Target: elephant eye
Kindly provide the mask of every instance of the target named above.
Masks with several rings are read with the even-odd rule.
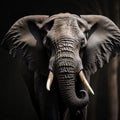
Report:
[[[85,39],[83,37],[81,40],[81,47],[83,48],[85,43]]]

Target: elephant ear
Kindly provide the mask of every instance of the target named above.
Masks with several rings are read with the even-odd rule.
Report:
[[[45,15],[29,15],[31,16],[26,16],[16,21],[5,35],[1,43],[2,46],[8,50],[10,54],[14,57],[18,57],[23,60],[25,61],[28,66],[29,69],[34,71],[39,69],[39,71],[43,74],[45,74],[47,72],[48,62],[48,58],[46,57],[46,53],[44,48],[42,44],[42,40],[43,34],[41,31],[40,27],[44,21],[49,17]]]
[[[120,31],[118,27],[108,18],[104,16],[98,15],[81,15],[81,18],[88,22],[88,26],[87,37],[88,43],[86,49],[84,50],[83,61],[83,65],[86,73],[88,74],[92,74],[96,72],[99,68],[102,68],[105,63],[109,63],[109,62],[114,56],[120,52]]]

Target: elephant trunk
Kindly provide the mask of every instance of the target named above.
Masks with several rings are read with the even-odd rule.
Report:
[[[55,71],[58,82],[60,93],[62,98],[66,105],[73,108],[73,107],[76,108],[80,108],[86,106],[86,105],[89,101],[89,97],[87,92],[85,90],[81,90],[81,93],[84,95],[82,96],[84,97],[80,98],[76,95],[75,88],[76,75],[76,71],[77,67],[76,62],[75,60],[73,51],[69,51],[68,49],[69,49],[68,47],[64,47],[66,48],[62,51],[59,50],[60,54],[57,54],[58,56],[55,61]]]
[[[76,96],[75,88],[75,84],[76,74],[75,74],[73,69],[72,71],[72,67],[65,66],[58,69],[63,69],[58,71],[60,72],[58,74],[57,72],[57,76],[60,92],[61,96],[66,105],[73,107],[76,107],[74,108],[79,107],[77,108],[83,107],[87,104],[89,99],[88,95],[86,91],[81,91],[84,93],[84,97],[82,98],[78,98],[77,94]],[[70,69],[68,70],[69,72],[69,73],[65,71],[67,70],[65,69]]]

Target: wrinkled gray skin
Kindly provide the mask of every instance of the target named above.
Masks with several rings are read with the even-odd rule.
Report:
[[[84,15],[78,16],[73,14],[65,13],[54,15],[50,17],[49,16],[39,15],[27,16],[17,21],[11,28],[5,36],[1,44],[8,49],[10,54],[14,57],[20,57],[26,64],[27,62],[28,70],[33,71],[34,77],[34,83],[35,97],[39,105],[39,111],[40,119],[46,120],[67,119],[71,120],[76,119],[84,120],[86,113],[86,106],[89,101],[89,97],[88,93],[84,88],[78,76],[79,72],[83,70],[87,78],[89,78],[91,74],[97,71],[97,69],[102,67],[106,63],[119,52],[120,44],[120,31],[116,25],[112,21],[107,18],[103,16],[97,15]],[[47,92],[46,87],[47,76],[49,71],[52,71],[54,74],[54,81],[51,87],[51,92]]]
[[[55,19],[51,29],[48,32],[44,41],[43,41],[46,47],[47,45],[48,39],[50,43],[49,43],[48,47],[50,47],[49,50],[50,51],[51,51],[49,66],[49,69],[55,74],[57,78],[62,99],[63,98],[65,103],[72,107],[72,106],[77,107],[85,106],[87,104],[88,100],[88,95],[86,94],[85,98],[81,99],[80,99],[76,96],[75,89],[75,85],[76,75],[83,69],[81,59],[79,55],[80,49],[81,48],[86,45],[87,41],[84,34],[83,33],[84,31],[79,28],[83,26],[81,25],[80,27],[78,24],[79,21],[76,20],[76,16],[71,17],[71,20],[69,17],[63,16],[63,17]],[[68,86],[70,87],[65,87]]]

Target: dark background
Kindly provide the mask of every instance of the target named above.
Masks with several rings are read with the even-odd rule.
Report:
[[[4,35],[15,21],[20,18],[27,15],[40,14],[45,14],[50,15],[62,12],[68,12],[80,15],[81,14],[101,14],[106,16],[113,20],[119,27],[119,4],[120,6],[119,0],[23,0],[19,1],[21,0],[12,1],[4,0],[0,5],[0,41]],[[0,120],[37,120],[37,117],[35,111],[32,106],[28,90],[23,79],[22,78],[18,68],[18,64],[17,61],[10,56],[8,55],[7,51],[3,50],[3,48],[0,48],[0,103]],[[113,67],[119,75],[118,68],[114,68],[114,65],[110,63],[103,68],[105,69],[99,70],[94,76],[93,74],[91,83],[93,88],[95,92],[95,96],[92,96],[90,102],[88,114],[88,120],[117,120],[119,116],[118,106],[119,106],[119,91],[120,82],[116,80],[120,79],[120,78],[113,80],[113,87],[114,91],[113,96],[108,96],[111,95],[111,88],[108,87],[109,80],[108,79],[110,75],[108,69],[111,68],[109,65]],[[108,100],[115,97],[113,104],[111,108],[111,101]],[[119,64],[118,60],[119,60],[117,57],[117,63]],[[116,63],[116,60],[114,60],[113,63]]]

